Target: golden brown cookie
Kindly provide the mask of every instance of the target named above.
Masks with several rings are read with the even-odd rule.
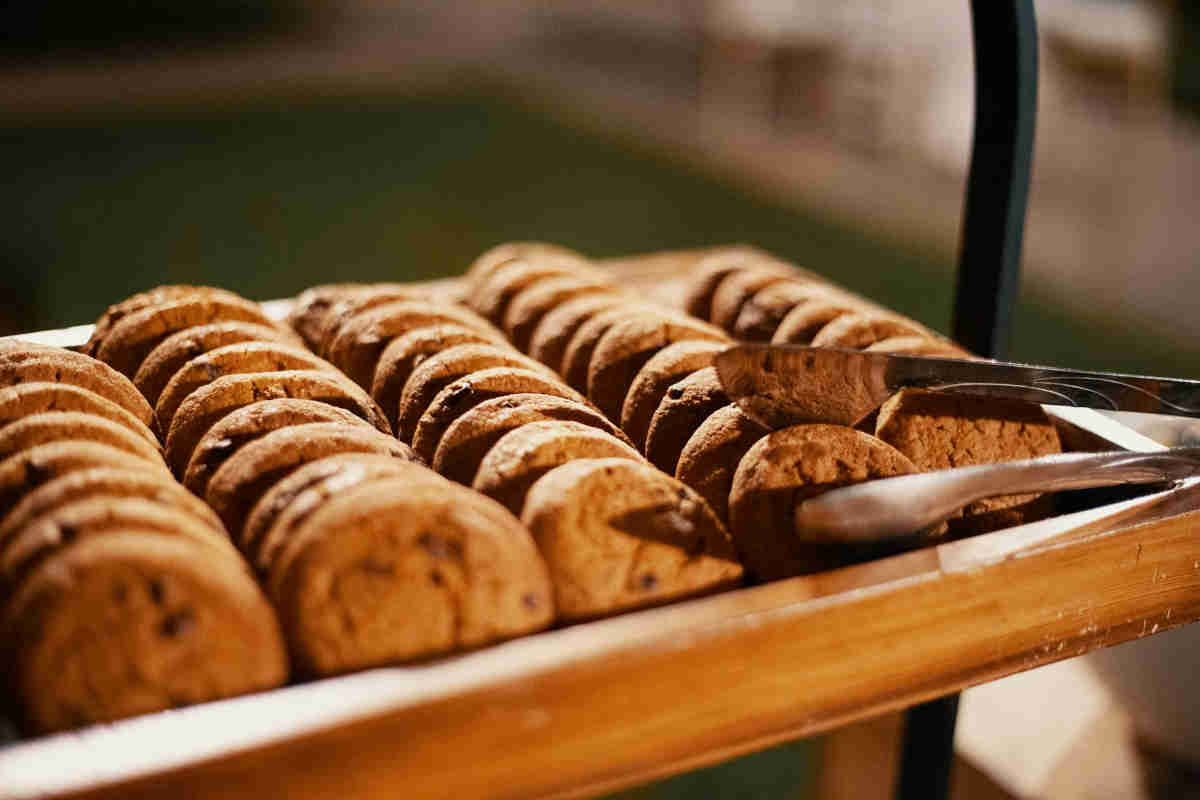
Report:
[[[1012,400],[907,389],[893,396],[880,408],[875,434],[906,455],[919,469],[924,471],[1029,458],[1061,452],[1061,443],[1056,429],[1039,405]],[[949,519],[950,530],[955,533],[980,533],[1039,519],[1052,513],[1051,495],[1026,494],[989,498],[972,504],[964,509],[962,518]]]
[[[711,323],[727,331],[731,331],[744,305],[754,294],[771,285],[787,281],[794,281],[793,273],[781,266],[770,264],[757,264],[753,267],[732,272],[720,281],[712,296],[710,316]]]
[[[506,366],[486,369],[470,373],[449,384],[436,395],[419,418],[412,439],[412,448],[425,463],[432,463],[436,449],[446,429],[460,416],[484,401],[512,394],[527,393],[552,395],[583,404],[586,400],[560,380],[541,371]]]
[[[867,352],[876,352],[963,359],[972,359],[970,353],[949,341],[929,336],[900,336],[885,338],[874,343],[865,348]]]
[[[416,367],[406,384],[398,406],[396,434],[401,441],[411,442],[420,418],[440,391],[453,382],[473,372],[491,368],[505,366],[526,369],[545,376],[552,381],[560,380],[557,375],[541,364],[511,348],[476,344],[464,344],[449,348],[426,359]]]
[[[520,258],[511,260],[493,271],[486,277],[475,283],[467,300],[468,305],[482,316],[497,325],[501,324],[512,300],[518,293],[540,281],[560,277],[581,277],[596,276],[595,270],[585,265],[561,262],[553,260]]]
[[[406,476],[361,484],[326,503],[300,524],[271,565],[269,585],[298,670],[309,675],[325,675],[420,658],[468,647],[475,647],[542,629],[554,619],[552,592],[545,567],[527,531],[503,507],[424,468],[412,464]]]
[[[523,352],[528,351],[532,335],[542,318],[553,309],[572,298],[600,294],[614,294],[619,290],[612,282],[589,275],[581,276],[572,274],[536,281],[514,295],[504,315],[502,328],[515,347]]]
[[[670,386],[652,417],[647,433],[644,451],[650,462],[668,474],[674,474],[678,459],[685,445],[692,434],[711,414],[730,403],[713,367],[705,367],[678,381]]]
[[[671,385],[697,371],[711,365],[716,354],[727,348],[726,342],[702,340],[686,340],[669,345],[653,355],[637,373],[623,400],[620,417],[620,424],[636,447],[644,451],[646,436],[653,416]]]
[[[575,460],[548,472],[533,485],[526,498],[522,519],[532,534],[548,566],[560,619],[571,620],[601,616],[721,589],[738,584],[743,574],[726,531],[700,497],[678,481],[642,462],[619,458]]]
[[[589,362],[587,377],[587,397],[613,421],[620,420],[624,400],[639,370],[657,353],[669,345],[679,341],[694,340],[728,343],[728,336],[719,328],[687,317],[640,313],[631,315],[611,326],[598,341]]]
[[[918,470],[906,456],[877,438],[849,427],[821,424],[796,426],[776,431],[757,441],[740,460],[731,487],[729,503],[732,535],[747,572],[765,581],[833,568],[855,560],[861,555],[852,547],[801,540],[794,528],[794,510],[799,503],[828,490],[872,479],[912,473]]]
[[[155,406],[155,418],[157,429],[162,435],[170,430],[171,422],[181,403],[194,391],[225,375],[248,373],[263,373],[300,370],[323,370],[334,372],[335,368],[306,349],[274,342],[253,341],[235,343],[211,350],[190,360],[179,369],[163,389]]]
[[[302,345],[300,339],[290,332],[280,327],[271,327],[249,322],[225,321],[187,328],[169,336],[156,346],[143,361],[133,379],[134,384],[151,405],[157,403],[160,394],[173,375],[189,361],[196,357],[215,349],[240,342],[255,341]]]
[[[797,306],[810,301],[836,299],[836,293],[827,287],[794,279],[770,283],[751,295],[743,304],[730,330],[731,334],[739,340],[769,342],[785,316]]]
[[[796,344],[809,345],[817,334],[828,324],[841,316],[860,312],[863,307],[861,303],[845,297],[832,297],[826,300],[814,300],[795,307],[782,319],[770,341],[776,344],[792,343]]]
[[[485,280],[494,272],[509,262],[519,259],[550,261],[567,265],[589,265],[588,261],[582,254],[561,246],[540,242],[510,242],[495,246],[479,256],[469,267],[466,273],[467,282],[473,287]]]
[[[31,415],[51,411],[77,411],[107,419],[124,427],[156,447],[159,441],[144,423],[122,407],[93,392],[70,384],[38,381],[18,384],[0,390],[0,428]]]
[[[131,529],[152,531],[166,535],[186,537],[215,549],[214,557],[239,558],[223,528],[214,528],[205,522],[179,510],[144,498],[128,498],[111,495],[96,495],[89,498],[68,502],[46,511],[28,522],[0,544],[0,596],[8,597],[32,569],[61,548],[86,538]]]
[[[166,467],[105,444],[83,441],[62,441],[39,445],[21,451],[0,462],[0,510],[12,509],[23,496],[49,481],[74,471],[92,467],[109,466],[138,471],[150,471],[157,475],[170,477]]]
[[[659,318],[670,315],[670,310],[645,304],[625,303],[595,314],[586,319],[575,331],[565,349],[560,373],[570,386],[586,394],[590,364],[600,340],[616,324],[637,315],[649,313]]]
[[[698,493],[724,524],[729,525],[729,498],[735,472],[741,459],[754,444],[769,433],[767,429],[752,420],[732,404],[714,412],[700,425],[687,441],[677,461],[675,477]]]
[[[853,349],[862,349],[878,341],[891,337],[929,335],[928,330],[911,321],[885,315],[868,312],[841,315],[823,327],[812,340],[812,347],[837,347]]]
[[[46,733],[281,686],[289,676],[286,655],[276,618],[246,567],[236,557],[214,558],[214,548],[187,538],[142,531],[129,531],[88,538],[60,550],[29,574],[4,610],[1,628],[10,653],[10,682],[23,726],[32,733]]]
[[[281,398],[254,403],[235,410],[212,425],[195,446],[183,475],[182,483],[198,496],[203,497],[212,476],[230,457],[246,444],[282,427],[317,422],[342,422],[375,430],[369,423],[350,412],[321,401],[289,398]]]
[[[133,377],[150,352],[160,343],[174,333],[192,327],[225,320],[250,322],[270,327],[276,325],[263,311],[257,303],[234,296],[205,295],[176,300],[149,307],[127,315],[114,324],[97,349],[95,356],[126,376]]]
[[[0,428],[0,460],[39,444],[70,440],[92,441],[112,446],[160,465],[164,463],[161,448],[123,426],[95,414],[73,411],[53,411],[33,414]]]
[[[131,314],[178,300],[194,297],[213,297],[238,300],[238,296],[231,292],[213,287],[186,285],[164,285],[131,296],[107,309],[94,324],[93,332],[81,351],[95,358],[98,349],[115,325]]]
[[[362,283],[338,283],[311,287],[298,295],[287,317],[287,324],[298,333],[309,347],[319,352],[325,340],[326,332],[330,330],[332,320],[343,319],[347,316],[373,304],[398,300],[425,300],[430,298],[429,290],[398,283],[366,284]],[[368,302],[360,304],[361,299]]]
[[[688,278],[687,290],[683,299],[683,308],[690,315],[706,321],[711,321],[712,299],[719,283],[730,274],[750,268],[766,258],[766,254],[752,247],[735,246],[723,249],[704,258],[694,267]]]
[[[79,353],[59,348],[41,347],[35,349],[7,348],[0,352],[0,387],[14,386],[21,383],[42,382],[68,384],[93,392],[123,408],[147,426],[152,423],[152,411],[146,401],[128,379],[104,363]]]
[[[380,454],[403,460],[416,460],[411,449],[391,437],[365,427],[340,422],[294,425],[273,431],[243,446],[214,473],[207,485],[205,499],[223,521],[231,537],[240,542],[245,519],[254,505],[272,485],[303,464],[338,453],[357,452]]]
[[[176,509],[204,522],[225,535],[224,526],[209,506],[164,473],[140,469],[132,470],[116,466],[97,466],[74,470],[51,480],[26,493],[7,515],[0,517],[0,542],[34,518],[62,505],[96,496],[115,496],[150,500],[162,506]]]
[[[628,458],[643,463],[643,457],[629,445],[606,433],[588,425],[566,421],[542,421],[528,423],[503,435],[483,458],[472,484],[472,488],[498,501],[516,515],[520,515],[529,489],[537,479],[556,467],[573,460],[585,458]]]
[[[628,298],[615,294],[599,294],[577,297],[566,301],[550,311],[541,319],[531,335],[528,353],[533,358],[562,374],[565,354],[571,340],[580,327],[596,314],[630,304]]]
[[[381,305],[356,315],[343,324],[328,346],[327,358],[363,388],[370,388],[376,367],[385,348],[391,340],[413,329],[434,324],[452,324],[479,331],[483,335],[503,342],[503,335],[487,322],[466,309],[448,304],[398,301]]]
[[[484,401],[461,415],[448,427],[438,443],[432,463],[435,470],[446,477],[468,486],[473,483],[481,461],[494,444],[507,433],[529,423],[543,421],[570,421],[595,428],[629,444],[623,432],[592,407],[576,401],[542,394],[513,394]]]
[[[304,464],[271,486],[254,505],[246,519],[239,544],[252,565],[265,575],[281,547],[289,541],[295,528],[328,500],[361,483],[383,477],[406,475],[409,471],[401,465],[410,463],[390,456],[353,452],[329,456]]]
[[[263,400],[290,398],[314,400],[347,410],[386,433],[391,432],[386,418],[366,393],[346,377],[337,373],[321,371],[293,371],[269,373],[251,373],[225,376],[192,393],[179,407],[165,441],[165,455],[168,464],[176,474],[182,474],[199,441],[213,424],[235,410]]]
[[[507,342],[458,325],[444,324],[416,328],[390,341],[378,360],[373,377],[370,393],[387,416],[394,427],[403,390],[413,370],[425,358],[459,344],[491,344],[504,346]]]
[[[341,332],[343,328],[359,315],[393,303],[403,302],[421,305],[433,303],[440,307],[448,304],[444,301],[436,301],[428,290],[400,284],[380,284],[365,286],[345,293],[329,308],[313,346],[314,351],[327,357],[334,340]]]

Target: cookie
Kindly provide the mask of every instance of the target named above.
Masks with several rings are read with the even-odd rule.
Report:
[[[157,402],[163,389],[177,371],[194,358],[215,349],[240,342],[256,341],[281,343],[298,345],[302,344],[298,337],[283,328],[238,321],[226,321],[191,327],[170,335],[155,347],[143,361],[133,379],[134,384],[152,406]]]
[[[182,474],[199,441],[213,424],[235,410],[263,400],[287,398],[314,400],[347,410],[370,423],[381,432],[390,433],[390,427],[382,413],[366,393],[342,374],[322,371],[290,371],[269,373],[252,373],[224,376],[188,396],[176,412],[165,440],[164,452],[168,464],[176,474]]]
[[[69,440],[82,440],[105,444],[160,465],[164,464],[161,448],[123,426],[95,414],[73,411],[53,411],[33,414],[0,428],[0,459],[6,458],[28,448],[47,443]]]
[[[812,340],[812,347],[837,347],[853,349],[862,349],[878,341],[891,337],[928,335],[928,331],[915,323],[899,318],[866,312],[841,315],[823,327]]]
[[[642,462],[621,458],[575,460],[546,473],[529,489],[521,519],[532,535],[549,568],[559,618],[566,620],[586,619],[652,605],[737,585],[743,574],[726,531],[703,501],[683,484]]]
[[[98,466],[76,469],[51,480],[26,493],[12,509],[0,519],[0,542],[36,517],[62,505],[96,496],[110,496],[147,499],[165,507],[176,509],[206,523],[225,535],[224,526],[208,505],[163,473],[141,469],[132,470],[116,466]]]
[[[403,441],[411,442],[420,418],[440,391],[453,382],[473,372],[503,366],[522,368],[544,375],[552,381],[559,381],[558,376],[541,364],[511,349],[488,345],[465,344],[452,347],[426,359],[414,369],[402,393],[397,413],[396,436]]]
[[[375,430],[369,423],[350,412],[321,401],[289,398],[281,398],[253,403],[233,411],[215,423],[207,430],[194,448],[182,478],[183,484],[198,496],[203,497],[212,476],[230,457],[246,444],[282,427],[317,422],[342,422]]]
[[[512,260],[497,268],[485,278],[475,283],[466,303],[480,315],[497,325],[501,324],[509,305],[516,294],[542,280],[559,277],[585,277],[597,275],[591,268],[583,265],[559,262],[553,260],[520,258]]]
[[[784,268],[773,265],[757,264],[753,267],[732,272],[721,280],[713,294],[711,304],[710,319],[713,324],[727,331],[731,331],[744,305],[754,294],[773,284],[795,280],[792,274]]]
[[[799,503],[828,490],[869,480],[917,472],[915,465],[898,450],[869,434],[842,426],[818,424],[794,426],[773,432],[752,445],[737,465],[729,497],[730,531],[747,572],[765,581],[824,570],[859,560],[862,551],[844,545],[806,541],[794,529],[794,510]]]
[[[245,566],[234,558],[213,558],[213,548],[183,537],[132,530],[84,539],[53,554],[28,575],[5,609],[0,629],[10,652],[9,681],[23,726],[32,733],[46,733],[281,686],[289,677],[286,653],[275,616]]]
[[[423,305],[433,303],[434,299],[429,291],[401,284],[382,284],[378,285],[367,285],[344,293],[329,308],[319,330],[316,335],[316,342],[312,346],[315,351],[327,357],[332,343],[345,326],[359,315],[393,303],[402,302]],[[437,302],[438,307],[448,305],[444,302]]]
[[[431,656],[463,648],[476,647],[545,628],[554,618],[552,591],[545,567],[527,531],[500,505],[412,464],[405,477],[373,481],[355,487],[324,504],[299,525],[272,564],[268,582],[298,670],[307,675],[326,675]]]
[[[550,311],[572,298],[600,294],[614,294],[618,290],[612,283],[592,276],[580,276],[572,274],[537,281],[516,293],[505,311],[502,328],[515,347],[523,352],[528,350],[533,333],[542,318]]]
[[[0,596],[7,597],[32,569],[61,548],[90,537],[131,529],[153,531],[164,535],[185,537],[215,549],[211,556],[238,557],[223,528],[215,528],[200,520],[176,509],[144,498],[128,498],[110,495],[98,495],[60,505],[31,520],[3,542],[0,552]]]
[[[1030,458],[1061,452],[1061,443],[1056,429],[1039,405],[1012,400],[907,389],[889,398],[880,409],[876,425],[876,435],[906,455],[922,471]],[[1042,518],[1052,513],[1051,496],[1036,493],[988,498],[965,507],[961,518],[953,518],[947,522],[952,533],[980,533]]]
[[[330,499],[361,483],[383,477],[404,475],[408,472],[402,465],[409,463],[390,456],[353,452],[329,456],[304,464],[271,486],[253,506],[243,527],[239,544],[249,560],[264,575],[283,544],[289,541],[295,528],[314,511]]]
[[[629,304],[630,300],[620,295],[596,294],[577,297],[566,301],[550,311],[541,319],[531,335],[528,354],[562,375],[564,358],[571,339],[582,325],[597,314]]]
[[[88,390],[121,407],[147,426],[152,423],[152,410],[147,402],[127,378],[102,362],[84,355],[66,349],[45,347],[36,349],[16,348],[0,351],[0,387],[14,386],[22,383],[41,382],[67,384]]]
[[[587,377],[587,397],[612,420],[620,420],[624,400],[639,370],[658,352],[672,343],[688,340],[701,340],[726,343],[729,338],[722,330],[706,323],[684,317],[641,313],[631,315],[611,326],[598,341],[589,362]]]
[[[588,458],[628,458],[640,462],[644,460],[636,450],[613,436],[588,425],[566,421],[542,421],[529,423],[503,435],[483,458],[471,487],[499,502],[515,514],[520,515],[529,489],[538,478],[555,468],[575,459]]]
[[[287,317],[287,324],[301,336],[307,345],[318,352],[322,345],[331,320],[345,316],[350,309],[345,303],[368,297],[374,302],[388,302],[399,299],[412,300],[426,300],[431,295],[428,291],[404,284],[337,283],[311,287],[297,296]]]
[[[837,299],[837,294],[827,287],[795,280],[772,282],[751,295],[742,305],[730,329],[731,334],[738,340],[769,342],[785,316],[800,304],[818,300]]]
[[[509,262],[519,259],[550,261],[567,265],[585,266],[590,263],[582,254],[561,246],[540,242],[511,242],[495,246],[479,256],[467,269],[465,276],[469,284],[474,287],[488,278],[494,272]]]
[[[390,341],[383,351],[375,367],[370,393],[387,416],[394,428],[400,400],[405,385],[413,370],[425,358],[459,344],[483,344],[506,345],[504,341],[458,325],[442,324],[416,328]]]
[[[454,381],[441,390],[429,404],[418,420],[412,440],[412,448],[425,463],[432,463],[436,449],[447,428],[460,416],[483,401],[512,394],[525,393],[552,395],[583,404],[586,400],[560,380],[543,372],[513,367],[495,367],[470,373]]]
[[[765,258],[765,254],[753,248],[742,246],[736,246],[715,253],[704,258],[693,269],[689,276],[682,306],[689,315],[705,321],[711,321],[712,299],[719,283],[730,274],[747,269]]]
[[[192,327],[225,320],[249,322],[270,327],[276,325],[263,311],[257,303],[234,296],[205,295],[170,301],[129,314],[114,324],[97,349],[95,356],[126,376],[133,377],[150,352],[160,343],[174,333]]]
[[[30,447],[0,461],[0,511],[11,509],[23,496],[50,481],[74,471],[93,467],[108,466],[137,471],[148,471],[157,475],[169,477],[166,467],[104,444],[84,441],[62,441]]]
[[[604,432],[629,444],[623,433],[594,408],[579,402],[543,394],[514,394],[484,401],[461,415],[451,423],[439,441],[431,463],[438,473],[457,482],[468,486],[473,483],[481,461],[494,444],[507,433],[529,423],[543,421],[568,421],[583,424]]]
[[[969,352],[948,341],[928,336],[919,335],[917,336],[901,336],[885,338],[873,343],[865,348],[867,352],[876,352],[963,359],[968,359],[972,358]]]
[[[51,411],[75,411],[89,414],[110,420],[144,439],[153,446],[158,447],[158,440],[147,426],[139,419],[122,407],[89,390],[63,383],[45,382],[28,382],[0,389],[0,428],[31,415]]]
[[[660,318],[669,314],[668,310],[646,304],[625,303],[590,316],[580,325],[572,336],[564,351],[560,373],[570,386],[583,393],[587,393],[588,373],[592,358],[600,339],[616,324],[639,314],[650,313]]]
[[[346,322],[330,342],[327,353],[328,359],[363,388],[371,387],[376,366],[387,344],[393,339],[415,328],[436,324],[452,324],[475,330],[488,337],[503,342],[503,335],[485,321],[465,309],[445,304],[400,301],[385,304],[359,314]]]
[[[795,307],[781,320],[770,341],[777,344],[791,343],[796,344],[809,345],[817,334],[828,324],[841,316],[856,313],[862,310],[863,305],[845,297],[836,297],[825,300],[814,300]]]
[[[157,429],[162,435],[170,430],[171,421],[180,405],[191,393],[225,375],[249,373],[263,373],[302,370],[324,370],[332,372],[335,368],[306,349],[280,343],[254,341],[235,343],[211,350],[190,360],[178,370],[161,392],[154,411]]]
[[[222,520],[234,540],[241,540],[243,525],[253,506],[272,485],[298,467],[313,460],[345,452],[361,452],[385,455],[404,460],[415,460],[411,449],[391,437],[365,427],[338,422],[295,425],[273,431],[243,446],[213,474],[206,488],[205,499]]]
[[[620,425],[637,448],[644,451],[646,437],[653,415],[672,384],[699,370],[711,365],[716,354],[725,349],[727,344],[719,341],[697,340],[686,340],[669,345],[653,355],[637,373],[624,397],[620,415]]]
[[[186,285],[164,285],[131,296],[107,309],[94,324],[92,333],[87,343],[81,348],[83,353],[95,357],[99,347],[107,337],[112,328],[126,317],[132,314],[178,300],[194,297],[214,297],[237,300],[241,298],[231,292],[213,287]]]
[[[768,430],[745,415],[733,404],[711,413],[688,439],[677,460],[675,477],[700,495],[724,524],[729,525],[729,498],[736,469],[741,459],[756,442],[768,434]]]
[[[652,417],[647,433],[644,451],[650,462],[668,474],[673,475],[681,452],[694,431],[714,412],[731,403],[724,391],[714,368],[708,367],[693,373],[670,386]]]

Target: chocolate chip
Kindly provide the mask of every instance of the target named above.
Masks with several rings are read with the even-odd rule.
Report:
[[[684,390],[679,388],[672,387],[668,390],[667,394],[670,399],[675,400],[679,400],[684,394]]]
[[[639,578],[639,587],[644,590],[650,590],[656,587],[658,583],[657,577],[652,573],[646,573]]]
[[[390,576],[395,574],[394,564],[390,562],[381,562],[370,557],[360,560],[357,566],[359,570],[371,574],[386,575]]]
[[[446,397],[446,405],[452,407],[469,398],[474,394],[474,388],[468,383],[464,383],[453,386]]]
[[[436,586],[444,586],[444,580],[440,572],[436,571],[432,571],[429,575],[430,582]]]
[[[539,597],[533,593],[527,593],[522,596],[521,600],[524,607],[530,610],[535,610],[539,608],[541,604]]]
[[[185,634],[190,630],[195,627],[196,621],[194,613],[189,608],[167,615],[158,625],[159,634],[170,639]]]
[[[68,544],[75,539],[79,532],[76,527],[68,525],[58,524],[58,536],[60,544]]]
[[[165,600],[166,588],[160,579],[154,579],[149,582],[149,594],[153,603],[158,606],[162,606]]]

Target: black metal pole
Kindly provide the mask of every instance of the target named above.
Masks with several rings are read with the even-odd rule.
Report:
[[[970,0],[975,69],[975,116],[971,160],[965,200],[953,326],[954,339],[979,355],[1005,358],[1010,347],[1012,318],[1018,292],[1023,234],[1032,165],[1037,95],[1037,36],[1033,0]],[[906,713],[896,796],[902,800],[937,800],[949,797],[958,696],[954,695],[915,706]]]

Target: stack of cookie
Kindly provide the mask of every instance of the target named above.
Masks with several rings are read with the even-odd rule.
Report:
[[[288,666],[277,620],[216,514],[172,479],[152,430],[153,410],[125,376],[98,361],[76,352],[9,340],[0,344],[0,403],[0,574],[2,663],[14,715],[32,732],[46,732],[279,686],[287,679]]]
[[[280,618],[296,671],[305,675],[323,675],[416,658],[481,644],[542,628],[553,620],[553,605],[544,566],[526,531],[502,507],[441,478],[423,466],[410,447],[391,436],[391,423],[367,392],[329,362],[313,354],[289,327],[271,320],[258,305],[222,290],[178,285],[156,289],[113,306],[98,322],[87,348],[129,375],[153,407],[153,422],[165,439],[166,461],[185,486],[208,503],[262,579]],[[334,351],[354,364],[362,351],[358,337],[348,349],[334,333]],[[421,294],[390,285],[371,295],[416,297]],[[361,524],[363,508],[371,508],[372,525]]]
[[[494,323],[512,322],[505,327],[516,341],[529,339],[542,312],[565,297],[612,291],[602,274],[580,256],[560,248],[530,243],[506,245],[488,252],[476,262],[464,301],[472,308],[391,285],[337,285],[312,288],[299,297],[289,320],[311,346],[369,390],[396,424],[396,435],[442,474],[500,502],[514,514],[532,520],[552,517],[551,503],[527,501],[535,482],[565,464],[580,461],[627,461],[649,488],[641,499],[580,489],[554,493],[554,502],[573,495],[598,526],[615,525],[600,551],[589,550],[587,537],[568,549],[542,546],[551,533],[538,539],[555,588],[555,603],[561,620],[594,617],[716,588],[736,580],[740,573],[725,533],[702,502],[681,485],[649,467],[622,431],[547,366],[519,352]],[[628,513],[653,496],[660,509],[626,530]],[[519,305],[511,302],[520,284],[538,282],[538,291]],[[639,563],[651,572],[613,585],[614,576],[634,574]],[[639,529],[660,539],[660,544],[639,540]]]

